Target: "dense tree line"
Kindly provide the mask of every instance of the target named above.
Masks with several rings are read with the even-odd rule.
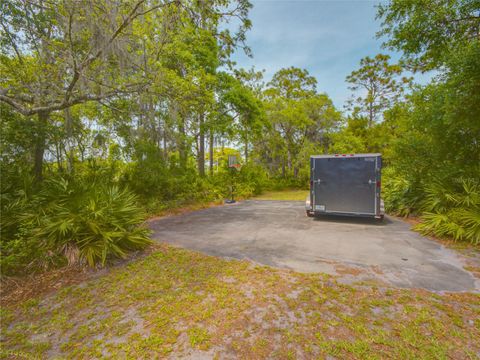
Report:
[[[0,71],[0,106],[2,123],[1,166],[2,272],[12,273],[55,263],[73,262],[105,263],[111,256],[124,256],[129,250],[148,245],[148,232],[141,224],[146,215],[189,202],[214,200],[227,196],[233,184],[239,196],[247,197],[269,187],[307,186],[309,156],[314,153],[363,152],[383,152],[387,166],[383,188],[389,211],[405,215],[413,213],[423,214],[422,231],[478,243],[480,238],[479,164],[480,160],[480,14],[476,1],[431,1],[414,3],[396,0],[378,7],[378,16],[383,23],[379,36],[386,37],[386,46],[403,52],[402,62],[394,65],[388,55],[380,54],[362,59],[359,67],[346,78],[352,92],[346,114],[335,108],[328,95],[318,90],[318,81],[305,70],[286,66],[266,82],[262,72],[237,68],[231,58],[233,51],[251,51],[245,43],[250,3],[244,0],[172,1],[30,1],[19,0],[1,2]],[[416,86],[405,71],[429,71],[435,68],[437,75],[428,86]],[[243,167],[238,171],[227,168],[227,155],[236,155]]]
[[[378,7],[378,17],[384,22],[379,36],[386,35],[388,39],[385,45],[403,52],[402,65],[414,71],[436,70],[437,74],[428,86],[415,88],[405,101],[397,103],[385,112],[385,123],[390,123],[394,134],[387,148],[390,156],[389,181],[385,185],[387,205],[389,210],[405,215],[414,212],[422,215],[422,224],[417,228],[426,233],[480,244],[480,7],[478,1],[436,1],[412,2],[396,0]]]

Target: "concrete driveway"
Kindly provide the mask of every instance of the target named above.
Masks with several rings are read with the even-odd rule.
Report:
[[[290,268],[302,272],[323,272],[340,276],[338,280],[347,283],[375,279],[398,287],[421,288],[436,291],[479,291],[480,283],[464,267],[462,258],[451,250],[410,230],[410,225],[400,220],[388,217],[381,224],[372,219],[344,218],[339,217],[314,219],[305,217],[304,202],[288,201],[256,201],[252,200],[231,205],[214,207],[185,214],[152,220],[149,224],[154,231],[153,237],[157,240],[216,256],[246,259],[265,265]]]

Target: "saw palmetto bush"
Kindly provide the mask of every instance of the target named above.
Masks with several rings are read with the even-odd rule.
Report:
[[[432,183],[425,188],[426,194],[421,206],[423,213],[422,217],[422,222],[415,228],[425,234],[429,234],[441,237],[446,237],[470,242],[475,245],[480,244],[480,184],[474,179],[465,179],[459,178],[454,185],[449,184],[445,181]]]
[[[61,179],[45,181],[40,192],[28,199],[19,199],[11,204],[6,218],[2,216],[10,232],[7,239],[2,239],[2,271],[7,273],[16,271],[21,266],[28,269],[30,264],[32,268],[62,259],[70,264],[86,263],[92,266],[105,264],[108,259],[117,257],[124,258],[129,251],[143,248],[150,244],[149,231],[144,225],[145,213],[137,204],[135,195],[127,190],[121,190],[117,186],[98,183],[88,183],[80,181],[72,181]],[[28,251],[28,248],[35,248],[35,252]]]
[[[417,186],[415,186],[415,182],[407,178],[396,173],[395,168],[387,167],[382,172],[382,196],[385,202],[385,209],[388,213],[406,217],[416,212],[419,203],[422,195],[421,189]]]

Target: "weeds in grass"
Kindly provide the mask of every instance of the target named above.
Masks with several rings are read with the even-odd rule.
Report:
[[[19,352],[45,357],[112,358],[139,358],[166,357],[173,353],[179,356],[190,351],[207,351],[213,348],[230,352],[241,358],[264,358],[276,353],[282,358],[334,356],[340,358],[466,358],[480,351],[480,296],[476,294],[435,294],[424,291],[402,290],[365,285],[357,287],[338,284],[330,275],[302,274],[252,265],[247,262],[229,261],[165,246],[148,257],[114,269],[107,275],[78,286],[65,288],[49,298],[30,300],[13,308],[2,309],[2,331],[1,346],[4,351]]]

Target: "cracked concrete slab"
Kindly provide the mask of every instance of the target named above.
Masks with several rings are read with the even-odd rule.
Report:
[[[373,219],[338,217],[307,218],[305,214],[303,202],[287,201],[260,201],[250,200],[232,205],[209,208],[180,215],[151,220],[150,224],[155,239],[215,256],[247,259],[270,266],[284,267],[303,272],[323,272],[336,275],[345,275],[349,282],[374,278],[397,287],[412,288],[422,288],[434,291],[480,291],[479,281],[469,272],[465,270],[462,258],[456,252],[409,229],[410,225],[398,219],[387,217],[382,223]]]

